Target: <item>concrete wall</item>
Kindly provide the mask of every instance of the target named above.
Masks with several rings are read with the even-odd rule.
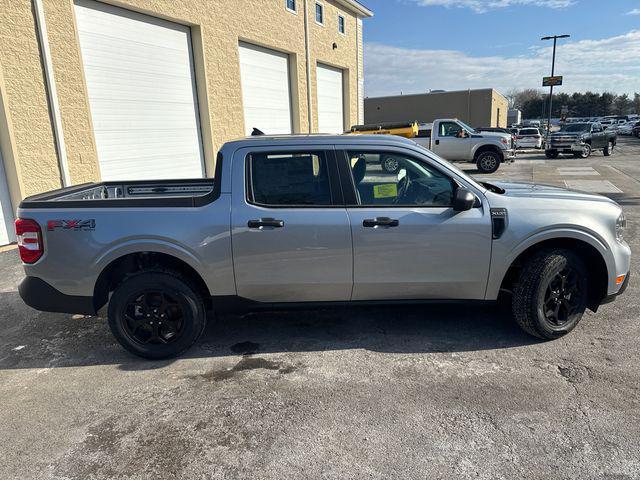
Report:
[[[506,119],[508,104],[505,98],[493,89],[483,89],[481,90],[471,90],[371,98],[365,98],[365,123],[371,123],[405,121],[416,121],[428,123],[438,118],[457,118],[474,127],[498,126],[498,109],[500,113],[499,126],[506,126]]]
[[[357,16],[332,0],[322,0],[325,7],[325,26],[316,25],[314,1],[308,0],[310,35],[312,116],[307,115],[306,56],[304,26],[304,0],[298,0],[298,14],[286,11],[285,0],[109,0],[107,3],[191,26],[199,104],[207,173],[212,175],[216,150],[227,140],[245,135],[238,55],[238,41],[248,42],[288,53],[291,59],[294,130],[301,132],[314,131],[317,124],[315,68],[318,61],[343,69],[345,73],[345,123],[349,125],[358,122],[358,61],[362,51],[356,26]],[[9,180],[17,198],[62,186],[58,160],[32,3],[28,0],[0,0],[0,66],[4,75],[0,78],[0,133],[3,137],[5,163],[14,163]],[[72,0],[43,0],[53,68],[57,89],[71,182],[75,184],[100,179],[98,162]],[[338,34],[337,15],[339,11],[346,17],[346,35]]]

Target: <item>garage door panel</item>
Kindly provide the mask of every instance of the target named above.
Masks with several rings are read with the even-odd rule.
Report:
[[[250,134],[255,127],[269,134],[286,134],[292,132],[291,99],[289,80],[289,58],[286,54],[242,43],[239,46],[239,56],[246,135]]]
[[[173,178],[193,178],[203,176],[203,158],[196,98],[189,28],[90,0],[77,0],[75,10],[96,143],[102,178],[108,180]]]
[[[317,91],[318,113],[318,131],[321,133],[342,133],[345,131],[344,124],[344,113],[343,72],[339,69],[319,64],[317,67]]]

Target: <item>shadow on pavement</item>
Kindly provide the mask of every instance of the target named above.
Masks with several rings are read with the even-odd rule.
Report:
[[[271,312],[241,316],[224,315],[209,324],[203,338],[181,358],[202,358],[265,353],[326,351],[331,350],[361,349],[390,353],[418,353],[457,352],[508,348],[532,344],[537,341],[522,332],[511,319],[508,311],[492,305],[442,305],[355,307],[327,310]],[[16,292],[0,293],[0,327],[3,334],[0,343],[0,369],[52,368],[103,365],[117,365],[124,370],[145,370],[161,368],[175,361],[147,361],[136,357],[123,350],[112,336],[105,319],[38,312],[24,305]]]

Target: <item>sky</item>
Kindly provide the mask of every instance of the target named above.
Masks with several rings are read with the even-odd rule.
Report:
[[[374,12],[374,17],[364,20],[365,62],[365,95],[369,97],[425,92],[431,90],[455,90],[481,88],[494,88],[504,94],[511,89],[541,88],[543,77],[551,74],[552,41],[540,41],[541,36],[567,34],[572,38],[558,40],[555,75],[564,75],[564,84],[553,91],[570,93],[586,91],[624,93],[640,92],[640,0],[360,0]]]

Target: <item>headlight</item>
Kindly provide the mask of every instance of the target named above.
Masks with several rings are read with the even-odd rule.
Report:
[[[622,242],[624,237],[624,232],[626,228],[626,218],[623,212],[622,211],[616,221],[615,227],[615,231],[616,239],[620,242]]]

